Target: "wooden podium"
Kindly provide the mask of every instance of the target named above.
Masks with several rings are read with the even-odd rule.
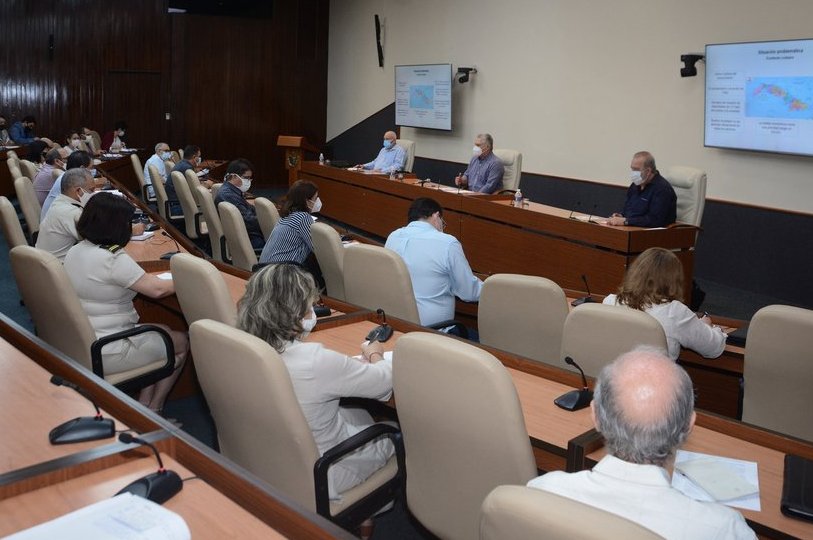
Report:
[[[285,148],[285,164],[289,177],[289,185],[293,184],[298,178],[298,174],[303,160],[303,154],[305,151],[317,153],[318,151],[317,147],[308,142],[304,136],[279,135],[277,143],[279,147]]]

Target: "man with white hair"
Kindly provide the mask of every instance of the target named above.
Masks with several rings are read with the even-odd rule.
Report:
[[[602,509],[629,519],[669,539],[756,539],[755,535],[737,510],[715,503],[699,502],[671,487],[670,474],[677,449],[684,443],[695,422],[694,393],[691,380],[684,370],[659,351],[648,348],[640,348],[623,355],[602,370],[597,381],[591,412],[596,428],[604,437],[608,454],[592,470],[575,473],[551,472],[530,481],[527,486],[552,492]]]
[[[502,186],[502,180],[504,173],[504,166],[502,162],[493,152],[493,137],[487,133],[483,133],[476,136],[472,150],[473,156],[466,171],[455,178],[455,185],[473,191],[491,194],[500,190]]]
[[[357,167],[369,170],[381,171],[383,173],[390,173],[404,170],[406,157],[406,153],[404,149],[396,144],[397,137],[395,131],[388,131],[384,134],[383,147],[373,161],[363,164],[356,165]]]
[[[172,156],[168,143],[160,142],[155,145],[155,153],[145,162],[143,174],[147,192],[147,197],[151,199],[155,197],[154,193],[154,189],[152,185],[152,178],[149,172],[149,166],[151,165],[155,167],[163,182],[166,183],[167,179],[167,172],[165,166],[165,161],[169,160]]]

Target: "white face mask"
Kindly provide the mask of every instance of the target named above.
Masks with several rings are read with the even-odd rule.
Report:
[[[636,185],[636,186],[640,186],[643,182],[643,177],[642,179],[641,171],[631,171],[630,174],[630,181]]]
[[[245,193],[246,192],[250,189],[251,185],[251,179],[240,177],[241,181],[241,185],[239,187],[241,191],[241,192]]]
[[[172,155],[170,151],[164,151],[160,156],[162,160],[167,161],[165,160],[170,160],[172,157]]]
[[[88,192],[83,189],[82,188],[82,193],[79,200],[80,204],[84,207],[92,196],[94,195],[94,192]]]
[[[322,208],[322,204],[321,200],[318,196],[315,201],[312,204],[311,209],[311,213],[319,213]]]
[[[73,147],[75,149],[79,149],[81,145],[81,140],[79,139],[74,139],[72,140],[71,141],[71,147]]]
[[[481,148],[477,146],[473,146],[472,151],[472,153],[474,157],[478,157],[482,154],[482,150]]]
[[[195,160],[195,164],[198,165],[200,165],[202,161],[202,160],[200,156],[198,156]]]
[[[301,322],[303,327],[303,332],[300,337],[301,340],[308,336],[315,326],[317,322],[316,314],[312,306],[309,314],[310,318],[303,318]]]

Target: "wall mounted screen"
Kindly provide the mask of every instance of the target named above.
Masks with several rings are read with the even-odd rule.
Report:
[[[813,40],[799,40],[706,45],[705,128],[705,146],[813,156]]]
[[[451,97],[452,69],[451,64],[428,64],[426,65],[405,65],[395,66],[395,123],[400,126],[446,130],[451,131],[452,106]]]

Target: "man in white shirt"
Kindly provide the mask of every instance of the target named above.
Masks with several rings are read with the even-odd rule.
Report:
[[[68,171],[62,175],[61,188],[61,194],[54,200],[46,217],[41,224],[35,247],[50,252],[62,262],[70,248],[81,239],[76,227],[85,203],[94,191],[94,180],[88,169],[76,168]]]
[[[384,173],[391,173],[403,170],[406,160],[406,153],[404,149],[396,144],[397,136],[394,131],[387,131],[384,135],[383,142],[383,146],[374,160],[364,164],[360,164],[355,167],[369,170],[380,171]]]
[[[170,148],[167,143],[159,142],[155,147],[155,154],[148,159],[145,164],[143,173],[145,182],[147,186],[147,197],[151,199],[155,197],[152,185],[152,178],[149,172],[149,166],[151,165],[155,167],[164,183],[167,181],[167,172],[165,166],[165,161],[169,160],[172,156]]]
[[[575,473],[551,472],[530,481],[527,486],[552,492],[602,509],[634,521],[668,539],[756,539],[755,533],[747,526],[741,514],[734,509],[715,503],[696,501],[671,487],[670,475],[676,451],[684,442],[695,422],[693,385],[686,372],[658,350],[640,348],[623,355],[602,370],[597,381],[591,410],[596,429],[604,436],[608,454],[592,470]]]
[[[473,275],[460,243],[454,236],[443,233],[445,223],[442,217],[442,208],[435,200],[428,198],[417,198],[410,207],[408,214],[408,225],[392,232],[387,239],[385,247],[396,252],[404,259],[411,278],[421,325],[433,325],[453,319],[455,295],[465,301],[479,301],[483,281]]]
[[[68,156],[66,163],[66,169],[70,170],[78,168],[82,168],[90,170],[92,160],[90,156],[87,152],[79,150],[72,153]],[[42,206],[40,219],[41,223],[45,220],[51,205],[62,192],[61,181],[64,174],[58,177],[52,186]]]

